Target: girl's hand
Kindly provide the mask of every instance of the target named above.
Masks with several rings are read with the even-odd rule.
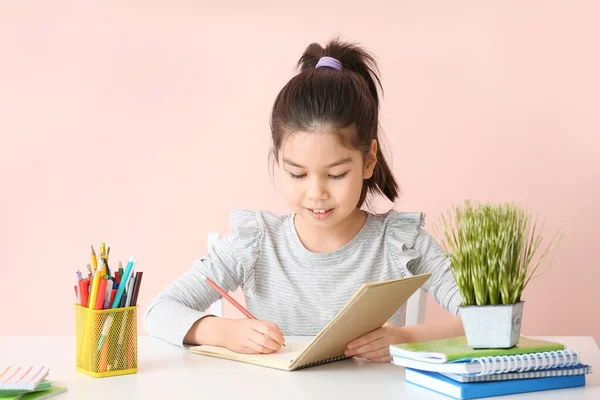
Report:
[[[370,361],[375,362],[387,363],[393,361],[388,347],[392,344],[397,344],[406,342],[408,338],[404,333],[402,328],[386,323],[380,328],[364,335],[348,343],[345,353],[346,356],[354,356],[358,358],[364,358]]]
[[[260,320],[246,319],[228,319],[226,325],[223,330],[222,346],[239,353],[254,354],[267,354],[276,352],[284,342],[283,334],[279,328],[275,323]]]

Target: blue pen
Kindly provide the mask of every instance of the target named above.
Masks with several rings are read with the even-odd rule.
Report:
[[[132,256],[131,256],[125,270],[125,275],[122,279],[116,294],[111,308],[118,308],[124,291],[125,290],[127,281],[136,262],[136,259]]]
[[[124,280],[121,281],[122,284],[120,284],[116,294],[111,308],[118,308],[121,301],[122,296],[126,286],[126,283],[137,260],[131,255],[126,267]],[[113,312],[107,318],[104,323],[99,342],[97,349],[100,351],[112,326],[115,315]]]

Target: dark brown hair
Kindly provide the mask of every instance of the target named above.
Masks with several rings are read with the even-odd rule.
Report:
[[[360,199],[356,207],[361,207],[365,201],[368,193],[381,194],[394,203],[399,194],[398,185],[383,155],[378,135],[378,117],[379,99],[378,88],[383,92],[376,63],[372,55],[355,44],[341,42],[339,39],[333,39],[323,48],[317,43],[310,44],[301,57],[297,66],[300,72],[289,81],[281,90],[275,100],[271,117],[271,128],[273,143],[273,156],[276,160],[288,134],[298,131],[312,132],[324,127],[332,127],[342,144],[350,148],[360,150],[364,158],[370,149],[373,138],[378,140],[377,163],[372,177],[364,181]],[[337,59],[343,67],[342,71],[327,67],[314,68],[322,56],[327,56]],[[341,134],[339,129],[353,126],[350,134]]]

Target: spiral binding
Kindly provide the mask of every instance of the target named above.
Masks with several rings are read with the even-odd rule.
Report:
[[[296,369],[302,369],[320,365],[324,364],[329,363],[340,361],[351,358],[351,357],[343,355],[339,356],[311,363],[300,366]]]
[[[580,360],[579,355],[576,350],[563,350],[561,351],[553,351],[547,352],[505,356],[492,356],[475,358],[470,362],[480,364],[482,368],[480,373],[474,374],[478,376],[493,374],[499,374],[511,372],[537,371],[542,370],[563,367],[567,367],[578,364]]]

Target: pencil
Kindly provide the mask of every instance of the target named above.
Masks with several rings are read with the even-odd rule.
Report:
[[[107,275],[108,273],[108,267],[107,260],[105,243],[103,242],[101,242],[100,247],[100,258],[104,260],[103,265],[102,273],[103,275]]]
[[[94,250],[93,245],[91,245],[91,249],[92,267],[94,272],[96,271],[97,267],[98,267],[96,254]]]
[[[98,368],[98,372],[105,372],[107,371],[108,351],[109,351],[108,346],[108,341],[105,341],[101,349],[100,363]]]
[[[234,299],[226,292],[222,289],[214,282],[203,274],[201,272],[201,276],[208,285],[209,285],[223,297],[227,300],[248,318],[257,320],[257,318],[254,316],[246,309]]]
[[[94,274],[93,279],[91,283],[91,292],[89,296],[88,304],[88,308],[92,310],[96,309],[95,308],[97,297],[98,292],[98,288],[100,284],[100,280],[102,279],[102,271],[97,269],[96,268],[96,272]]]
[[[257,318],[253,315],[226,292],[221,288],[213,281],[204,274],[200,273],[203,280],[216,291],[224,298],[228,301],[247,317],[256,320]],[[268,339],[274,340],[267,335],[265,335]],[[287,347],[283,343],[282,346]]]

